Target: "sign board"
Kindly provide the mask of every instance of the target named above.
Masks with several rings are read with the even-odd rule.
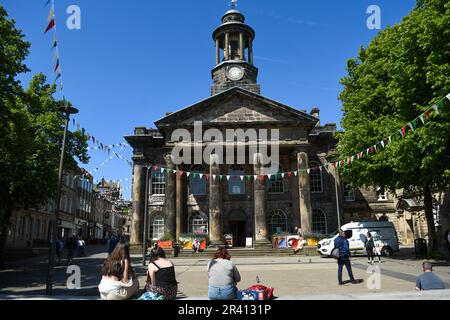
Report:
[[[252,237],[247,237],[246,240],[246,248],[252,248],[253,246],[253,241]]]

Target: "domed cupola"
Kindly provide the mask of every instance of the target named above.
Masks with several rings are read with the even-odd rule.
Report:
[[[249,25],[245,24],[245,18],[243,14],[236,9],[236,1],[232,1],[232,9],[228,10],[223,16],[221,25],[214,30],[213,37],[216,47],[216,65],[212,71],[212,75],[214,83],[212,89],[212,95],[216,94],[235,86],[239,86],[256,93],[260,94],[260,88],[257,82],[258,69],[253,64],[253,41],[255,37],[255,32]]]

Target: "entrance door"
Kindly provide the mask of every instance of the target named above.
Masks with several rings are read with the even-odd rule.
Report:
[[[245,247],[245,239],[246,235],[245,230],[246,224],[245,226],[245,221],[229,221],[229,228],[230,232],[233,236],[233,247]]]

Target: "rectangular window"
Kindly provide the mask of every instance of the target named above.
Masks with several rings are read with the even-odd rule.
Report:
[[[352,188],[350,184],[345,184],[344,188],[344,201],[349,202],[355,201],[355,192],[354,188]]]

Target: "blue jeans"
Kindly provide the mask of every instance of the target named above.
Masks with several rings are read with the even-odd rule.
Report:
[[[355,280],[353,275],[350,261],[348,256],[344,257],[342,257],[338,259],[338,281],[341,285],[342,281],[343,283],[342,278],[343,266],[345,265],[351,281]]]
[[[214,300],[232,300],[237,298],[237,288],[234,284],[229,286],[225,286],[221,287],[211,286],[208,287],[208,295],[209,299]]]

